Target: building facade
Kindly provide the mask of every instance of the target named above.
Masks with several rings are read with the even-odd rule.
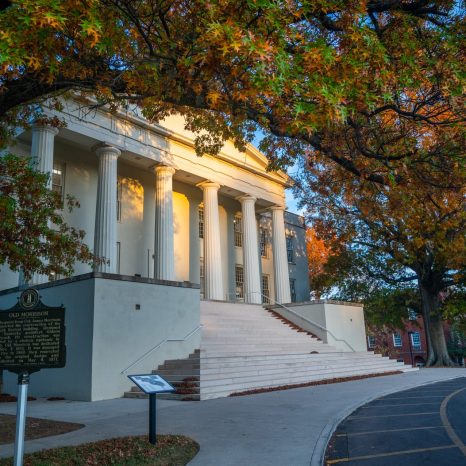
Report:
[[[43,370],[31,376],[31,392],[36,396],[59,396],[79,400],[97,400],[119,397],[132,386],[126,374],[148,373],[168,359],[185,358],[201,347],[201,300],[242,302],[257,305],[309,300],[309,290],[303,218],[285,211],[285,190],[291,182],[284,172],[267,172],[267,159],[251,145],[243,153],[227,142],[218,156],[195,156],[193,134],[184,129],[183,118],[174,116],[157,125],[150,124],[135,112],[111,114],[102,109],[91,112],[75,101],[65,101],[62,113],[55,115],[66,122],[65,128],[37,126],[19,135],[11,151],[21,156],[31,157],[40,171],[51,173],[50,187],[64,196],[71,193],[79,202],[81,207],[62,214],[67,223],[86,232],[85,241],[96,255],[108,259],[95,270],[78,262],[73,278],[35,276],[30,284],[37,288],[44,303],[50,306],[66,306],[67,363],[63,369]],[[7,310],[15,304],[23,286],[21,275],[4,267],[0,271],[0,309]],[[16,377],[6,372],[4,389],[14,391]]]
[[[12,152],[34,158],[39,170],[52,173],[51,187],[63,196],[73,194],[82,206],[71,213],[64,212],[65,222],[87,232],[85,241],[97,255],[109,260],[98,268],[99,272],[201,284],[201,298],[227,301],[242,300],[249,303],[303,301],[309,299],[303,218],[285,211],[284,189],[289,186],[289,178],[282,172],[266,172],[266,158],[251,145],[244,154],[228,142],[218,157],[196,157],[193,148],[193,135],[184,129],[182,117],[170,117],[163,126],[151,125],[136,113],[110,114],[100,110],[92,113],[83,111],[77,102],[68,101],[59,117],[65,120],[67,128],[59,129],[39,126],[19,136]],[[0,272],[1,290],[18,286],[19,275],[4,268]],[[76,264],[75,275],[91,272],[88,266]],[[62,277],[34,277],[37,284]]]

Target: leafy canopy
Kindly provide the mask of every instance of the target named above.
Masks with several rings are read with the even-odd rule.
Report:
[[[73,89],[92,94],[97,99],[95,105],[117,106],[131,101],[140,105],[150,120],[157,121],[172,113],[183,113],[188,128],[197,133],[196,148],[198,153],[218,153],[225,139],[233,138],[240,149],[259,127],[266,136],[261,147],[268,155],[272,168],[288,163],[296,156],[313,152],[317,163],[336,163],[355,176],[381,183],[409,175],[410,169],[418,163],[428,163],[436,148],[418,146],[417,140],[444,126],[458,129],[464,118],[462,94],[464,83],[464,10],[461,2],[446,0],[315,0],[311,1],[247,0],[13,0],[10,6],[0,11],[0,121],[3,125],[3,141],[12,125],[27,124],[39,107],[22,105]],[[346,151],[333,143],[336,139],[346,142]],[[444,154],[454,159],[458,154]]]

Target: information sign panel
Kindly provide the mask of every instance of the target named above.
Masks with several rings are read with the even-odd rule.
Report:
[[[36,290],[29,289],[21,295],[19,302],[9,310],[0,311],[0,369],[5,369],[18,374],[24,372],[32,373],[44,368],[57,368],[64,367],[66,362],[65,329],[65,307],[53,307],[45,306],[39,299]]]
[[[144,375],[132,375],[128,376],[139,388],[147,394],[151,395],[152,394],[175,391],[174,387],[173,387],[166,381],[161,377],[157,375],[153,374],[148,374]]]

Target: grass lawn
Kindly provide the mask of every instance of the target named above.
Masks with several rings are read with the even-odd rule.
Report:
[[[162,435],[157,437],[157,445],[153,446],[148,441],[148,436],[124,437],[85,444],[74,447],[66,447],[48,450],[26,455],[23,466],[104,466],[108,465],[119,466],[141,466],[145,465],[170,466],[184,466],[199,452],[199,445],[188,437],[171,435]],[[0,466],[12,466],[12,458],[8,459],[0,459]]]

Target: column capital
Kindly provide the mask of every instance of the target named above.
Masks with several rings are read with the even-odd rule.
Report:
[[[156,165],[152,167],[153,171],[157,174],[159,173],[164,174],[169,174],[173,175],[176,171],[174,167],[163,165]]]
[[[114,146],[104,142],[105,143],[99,143],[93,146],[93,150],[96,155],[99,156],[110,153],[118,157],[121,155],[121,150]]]
[[[222,186],[218,183],[207,180],[200,183],[196,184],[197,187],[204,190],[210,188],[212,188],[217,190]]]
[[[35,131],[47,132],[53,134],[51,135],[55,136],[59,133],[59,129],[56,127],[49,125],[34,124],[32,127],[32,130]]]
[[[285,211],[285,207],[283,206],[278,205],[275,205],[268,207],[268,210],[273,211]]]
[[[247,194],[242,194],[244,195],[237,196],[235,199],[241,202],[241,203],[249,201],[254,202],[258,199],[254,196]]]

